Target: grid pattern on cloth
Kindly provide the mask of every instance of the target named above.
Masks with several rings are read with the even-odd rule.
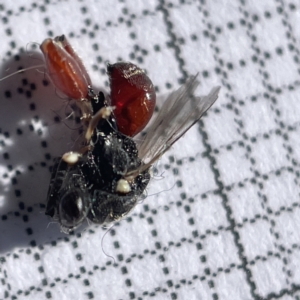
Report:
[[[0,81],[1,106],[0,115],[0,299],[269,299],[300,299],[300,262],[299,143],[300,87],[299,75],[300,43],[300,4],[296,1],[267,0],[263,1],[238,0],[196,1],[116,1],[13,1],[5,0],[0,4],[1,36],[2,46],[0,50],[0,79],[21,68],[42,64],[37,44],[47,37],[65,34],[84,62],[96,90],[109,90],[105,63],[121,60],[133,62],[145,69],[158,90],[158,107],[166,94],[175,89],[189,76],[197,73],[201,84],[198,94],[206,94],[213,86],[222,85],[219,99],[204,117],[159,161],[156,172],[147,191],[148,197],[140,202],[132,213],[109,230],[92,225],[74,235],[68,236],[59,232],[59,226],[46,218],[39,204],[45,202],[50,176],[49,168],[53,159],[73,147],[78,137],[78,121],[67,117],[72,110],[71,103],[56,92],[43,71],[31,70]]]

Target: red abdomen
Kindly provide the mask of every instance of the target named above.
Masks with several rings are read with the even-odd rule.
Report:
[[[119,131],[124,134],[132,137],[141,131],[147,124],[151,118],[155,107],[156,99],[155,89],[149,77],[137,66],[131,63],[120,62],[112,65],[108,65],[107,69],[110,80],[111,96],[111,105],[116,107],[114,111]]]

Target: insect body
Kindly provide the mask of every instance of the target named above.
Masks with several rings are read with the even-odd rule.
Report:
[[[79,157],[78,161],[73,164],[66,159],[62,158],[58,159],[53,171],[48,196],[46,214],[56,219],[60,222],[62,230],[67,232],[73,229],[87,218],[93,222],[101,224],[111,222],[121,218],[126,214],[136,205],[138,198],[144,191],[150,179],[148,168],[130,180],[126,180],[126,174],[131,171],[136,170],[140,167],[142,163],[138,156],[138,151],[135,142],[129,137],[122,134],[118,131],[114,120],[112,114],[108,118],[99,120],[88,146],[88,150]],[[101,93],[93,99],[93,106],[96,112],[95,106],[106,107],[104,95]]]
[[[137,145],[132,138],[145,127],[152,115],[155,105],[155,91],[151,81],[142,70],[132,63],[119,63],[108,65],[107,69],[111,87],[110,98],[106,100],[103,93],[95,94],[92,89],[90,79],[81,61],[63,35],[54,39],[47,39],[41,45],[49,75],[55,86],[70,98],[76,100],[82,111],[82,118],[87,127],[86,132],[86,144],[77,152],[70,152],[57,159],[52,174],[47,200],[46,214],[52,217],[60,223],[62,231],[68,233],[87,219],[95,223],[103,224],[118,220],[123,217],[136,205],[139,198],[145,190],[150,179],[149,168],[198,120],[214,102],[218,96],[219,88],[214,88],[208,96],[202,97],[193,96],[198,83],[195,76],[188,79],[186,84],[170,95],[164,103],[157,117],[148,129],[147,133],[142,142]]]

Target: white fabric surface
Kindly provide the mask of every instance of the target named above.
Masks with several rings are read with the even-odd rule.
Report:
[[[53,1],[3,0],[0,5],[1,64],[0,73],[1,78],[20,68],[41,64],[38,47],[35,51],[31,49],[47,37],[65,34],[86,65],[96,89],[107,89],[106,62],[131,61],[145,69],[159,91],[159,98],[179,86],[180,79],[198,72],[201,83],[199,94],[206,94],[213,86],[222,85],[218,101],[202,120],[191,129],[159,162],[157,174],[148,188],[148,197],[140,203],[129,217],[116,224],[105,236],[107,229],[93,226],[71,237],[59,232],[59,227],[44,215],[39,203],[45,203],[53,158],[71,149],[77,137],[76,125],[71,121],[55,122],[55,116],[64,116],[69,102],[59,97],[52,85],[43,85],[45,75],[34,69],[0,82],[1,105],[0,120],[0,299],[281,299],[300,299],[300,275],[299,142],[300,91],[299,80],[300,36],[300,5],[298,1],[224,1],[125,1]]]

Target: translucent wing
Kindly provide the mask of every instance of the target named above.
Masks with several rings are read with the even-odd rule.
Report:
[[[132,172],[128,175],[134,176],[148,168],[157,160],[187,131],[191,128],[212,105],[217,100],[220,87],[214,87],[207,96],[201,97],[194,96],[194,93],[199,83],[196,79],[197,75],[189,78],[185,84],[176,91],[170,94],[165,101],[153,123],[149,127],[146,135],[143,140],[138,146],[139,156],[145,164],[140,169]]]

